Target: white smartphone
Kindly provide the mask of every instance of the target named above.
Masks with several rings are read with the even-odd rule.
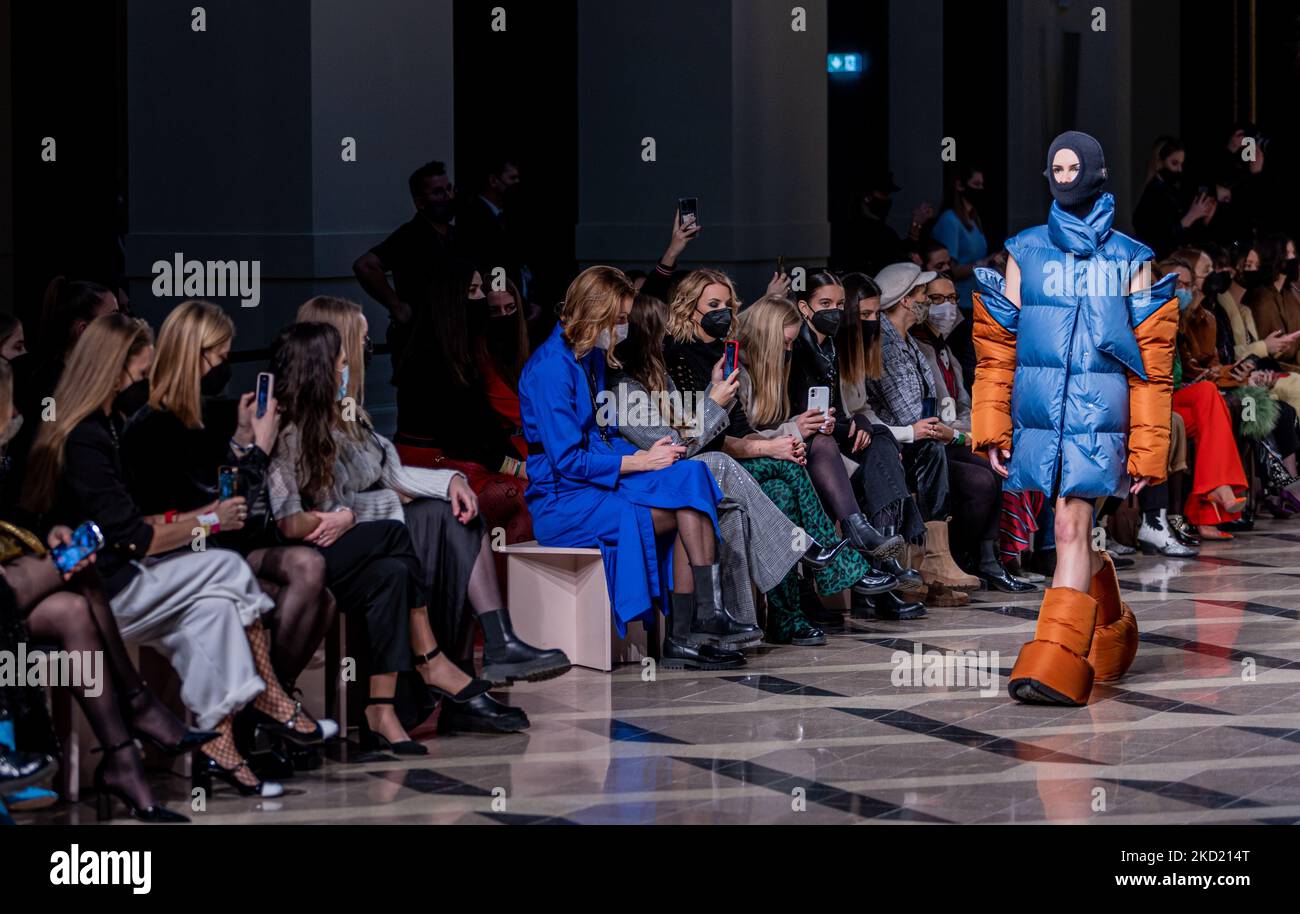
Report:
[[[830,403],[830,390],[828,386],[815,386],[809,389],[808,398],[808,409],[820,411],[824,414],[829,411]]]

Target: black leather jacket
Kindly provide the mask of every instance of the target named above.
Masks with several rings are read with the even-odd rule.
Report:
[[[840,390],[838,360],[833,337],[828,337],[819,345],[809,324],[804,320],[794,344],[788,385],[792,414],[796,416],[808,410],[808,392],[814,386],[827,386],[830,390],[830,402],[835,411],[835,424],[833,436],[841,445],[848,441],[851,418],[845,414]]]

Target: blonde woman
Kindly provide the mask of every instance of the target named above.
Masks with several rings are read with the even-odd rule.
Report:
[[[427,491],[402,488],[403,477],[449,476],[448,493],[454,487],[469,501],[477,502],[463,474],[404,467],[395,446],[377,434],[364,410],[364,344],[369,328],[359,303],[323,296],[306,301],[298,310],[298,321],[328,323],[339,332],[349,365],[348,392],[354,399],[355,414],[350,422],[340,409],[339,463],[351,467],[366,465],[386,468],[381,478],[356,496],[358,505],[396,491],[402,507],[391,515],[406,524],[423,571],[424,583],[442,611],[430,619],[439,642],[460,647],[458,660],[466,673],[473,674],[471,617],[477,618],[484,632],[483,678],[501,686],[517,680],[537,681],[566,673],[571,664],[563,651],[538,649],[517,638],[502,598],[484,516],[474,511],[462,520],[457,517],[447,496],[421,497]],[[490,725],[508,708],[487,695],[451,710],[448,721],[439,720],[444,733],[455,722],[464,730],[496,729]],[[510,717],[524,717],[521,710]]]
[[[232,714],[250,702],[272,718],[283,708],[295,707],[276,679],[270,663],[270,636],[260,620],[275,604],[260,588],[250,566],[235,552],[217,548],[191,549],[194,536],[242,526],[245,510],[236,498],[220,502],[212,512],[191,511],[168,518],[146,518],[134,503],[123,477],[119,452],[121,419],[112,406],[119,392],[147,377],[154,351],[152,335],[144,322],[117,313],[91,320],[73,348],[54,394],[58,419],[43,424],[34,443],[25,484],[24,507],[53,524],[76,525],[92,517],[103,531],[105,542],[96,561],[123,639],[154,647],[168,659],[181,680],[181,698],[202,728],[215,730],[221,735],[196,752],[196,780],[203,784],[216,776],[246,795],[276,796],[284,792],[280,784],[259,781],[237,750],[232,735]]]
[[[693,595],[693,613],[670,612],[671,631],[664,643],[662,663],[667,668],[726,669],[744,664],[742,654],[714,647],[708,639],[733,639],[758,632],[755,626],[739,624],[722,604],[721,571],[717,557],[717,504],[721,494],[706,465],[693,461],[678,462],[686,450],[665,436],[646,449],[639,449],[618,435],[618,417],[598,404],[607,369],[621,367],[612,350],[627,335],[627,323],[635,292],[626,275],[614,267],[598,266],[586,269],[568,286],[558,326],[527,363],[520,379],[521,415],[529,450],[526,493],[538,541],[544,545],[601,548],[614,619],[619,629],[650,611],[654,602],[667,611],[670,592]]]
[[[235,332],[234,324],[218,304],[190,299],[177,306],[162,323],[150,376],[148,404],[133,418],[122,435],[123,467],[131,495],[142,514],[163,518],[191,512],[206,513],[218,509],[221,495],[219,477],[223,468],[236,470],[235,509],[248,512],[241,529],[215,532],[209,543],[244,554],[265,592],[276,600],[276,609],[265,621],[272,635],[272,663],[281,681],[291,685],[306,667],[335,617],[336,609],[326,588],[324,559],[310,547],[282,545],[275,533],[266,498],[265,480],[280,421],[273,392],[260,415],[253,391],[234,399],[221,398],[233,373],[228,360]],[[336,723],[322,719],[319,729],[290,704],[262,723],[263,728],[290,741],[311,744],[338,734]]]

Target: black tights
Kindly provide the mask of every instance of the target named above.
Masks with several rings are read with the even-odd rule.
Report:
[[[131,661],[97,576],[90,572],[82,572],[66,583],[48,556],[26,556],[5,564],[2,571],[21,609],[29,610],[25,621],[34,639],[55,644],[67,652],[95,652],[103,658],[103,676],[93,697],[86,688],[71,688],[101,746],[106,749],[130,741],[132,729],[154,736],[165,743],[178,741],[186,727],[148,690]],[[138,753],[133,746],[104,754],[105,783],[123,790],[140,808],[154,803]]]
[[[306,667],[337,615],[337,604],[325,587],[326,570],[324,557],[314,548],[300,546],[255,549],[246,557],[262,588],[276,603],[276,610],[268,619],[272,642],[272,665],[279,679],[291,691],[296,678]]]
[[[716,540],[712,522],[706,514],[692,509],[673,509],[651,508],[655,534],[661,537],[676,530],[674,549],[674,593],[693,593],[694,584],[691,566],[708,566],[716,562]]]
[[[838,445],[832,437],[818,433],[807,441],[807,469],[816,491],[834,519],[841,520],[861,512],[848,474],[845,468]]]

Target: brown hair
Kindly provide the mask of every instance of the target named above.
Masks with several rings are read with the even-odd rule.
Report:
[[[582,271],[569,285],[561,309],[560,319],[564,326],[563,336],[577,358],[582,358],[592,350],[602,331],[609,330],[612,336],[624,298],[635,298],[636,292],[631,282],[621,270],[608,266],[593,266]],[[606,353],[606,363],[613,368],[621,367],[611,346]]]
[[[840,375],[843,382],[849,385],[860,385],[867,379],[879,379],[882,375],[881,336],[877,334],[869,344],[864,340],[861,325],[861,302],[866,299],[881,297],[881,290],[872,278],[860,272],[851,272],[842,277],[842,285],[845,290],[845,312],[843,325],[837,337]],[[884,319],[877,311],[877,320]]]
[[[802,320],[794,303],[783,296],[769,293],[741,313],[739,335],[741,351],[751,382],[750,402],[745,404],[746,411],[759,427],[776,425],[789,417],[790,407],[788,388],[789,367],[784,358],[785,343],[784,332],[786,328],[800,324]]]
[[[368,437],[368,430],[373,424],[364,409],[365,379],[364,351],[366,333],[363,310],[360,304],[349,300],[331,296],[314,296],[299,307],[296,318],[299,323],[324,323],[332,326],[339,332],[343,352],[349,367],[347,396],[352,398],[360,421],[340,422],[341,427],[355,439],[365,441]],[[344,407],[340,404],[340,417]]]

